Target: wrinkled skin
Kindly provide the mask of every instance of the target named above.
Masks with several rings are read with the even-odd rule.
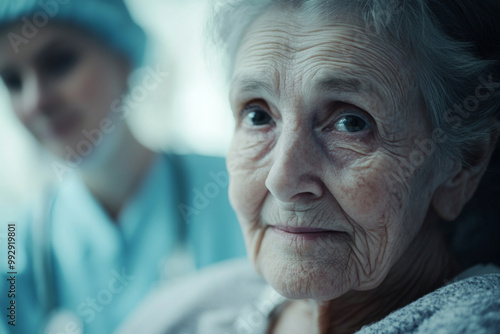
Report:
[[[281,11],[270,9],[250,26],[238,50],[231,87],[230,100],[236,123],[233,141],[227,160],[231,178],[230,197],[243,229],[250,258],[259,273],[280,293],[293,299],[313,299],[321,305],[353,291],[366,291],[379,287],[391,270],[431,266],[420,262],[420,256],[411,245],[428,243],[425,253],[441,252],[434,232],[420,233],[423,224],[447,213],[432,204],[446,202],[447,190],[459,171],[456,163],[440,161],[436,154],[427,155],[412,168],[403,168],[401,162],[416,150],[415,141],[430,137],[431,130],[420,95],[410,71],[405,65],[403,51],[380,40],[377,35],[357,24],[340,20],[312,20],[293,10]],[[283,226],[326,230],[334,232],[308,238],[280,230]]]

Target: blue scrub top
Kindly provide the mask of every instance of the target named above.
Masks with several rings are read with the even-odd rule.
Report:
[[[109,334],[128,316],[152,288],[200,268],[225,259],[245,256],[245,247],[240,228],[228,201],[227,190],[229,181],[224,159],[194,155],[176,156],[159,155],[138,190],[121,211],[116,221],[112,221],[100,204],[89,192],[76,173],[58,189],[50,219],[54,266],[54,275],[58,307],[67,314],[66,327],[58,327],[60,332],[74,331],[76,324],[84,326],[84,333]],[[30,222],[18,226],[17,246],[19,250],[16,305],[16,327],[6,326],[5,315],[0,330],[9,333],[38,333],[44,321],[36,296],[33,270],[32,245],[29,235],[31,231]],[[6,279],[2,279],[1,291],[7,291]],[[2,292],[2,308],[8,301]],[[177,189],[182,183],[184,192]],[[8,271],[2,269],[2,275]]]

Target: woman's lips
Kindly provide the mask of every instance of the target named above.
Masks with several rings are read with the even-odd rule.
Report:
[[[334,231],[323,229],[318,228],[302,227],[282,226],[276,225],[278,226],[272,226],[275,228],[281,230],[285,232],[296,234],[307,233],[317,233],[332,232]]]
[[[59,138],[67,136],[75,131],[76,127],[79,123],[80,119],[77,115],[73,114],[69,114],[63,116],[58,119],[51,122],[50,127],[51,133],[54,137]]]
[[[304,227],[300,227],[284,226],[276,225],[271,227],[275,232],[281,235],[288,237],[293,237],[302,239],[306,240],[310,240],[320,238],[329,237],[333,235],[337,235],[342,232],[324,229],[318,228]]]

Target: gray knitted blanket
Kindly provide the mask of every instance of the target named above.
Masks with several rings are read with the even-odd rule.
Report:
[[[490,274],[471,277],[445,286],[419,299],[405,307],[394,312],[379,322],[364,327],[357,333],[361,334],[382,333],[454,334],[471,333],[477,334],[488,333],[500,333],[500,274]]]

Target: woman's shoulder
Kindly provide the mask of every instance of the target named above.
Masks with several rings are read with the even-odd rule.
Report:
[[[364,327],[358,332],[364,334],[373,333],[441,333],[445,334],[476,333],[500,333],[500,272],[469,277],[446,285],[401,309],[394,312],[379,322]]]
[[[241,309],[255,301],[262,292],[266,290],[267,284],[261,277],[257,275],[247,259],[236,259],[227,261],[208,267],[193,275],[154,289],[116,333],[122,334],[143,332],[150,333],[217,333],[232,332],[231,328]]]

